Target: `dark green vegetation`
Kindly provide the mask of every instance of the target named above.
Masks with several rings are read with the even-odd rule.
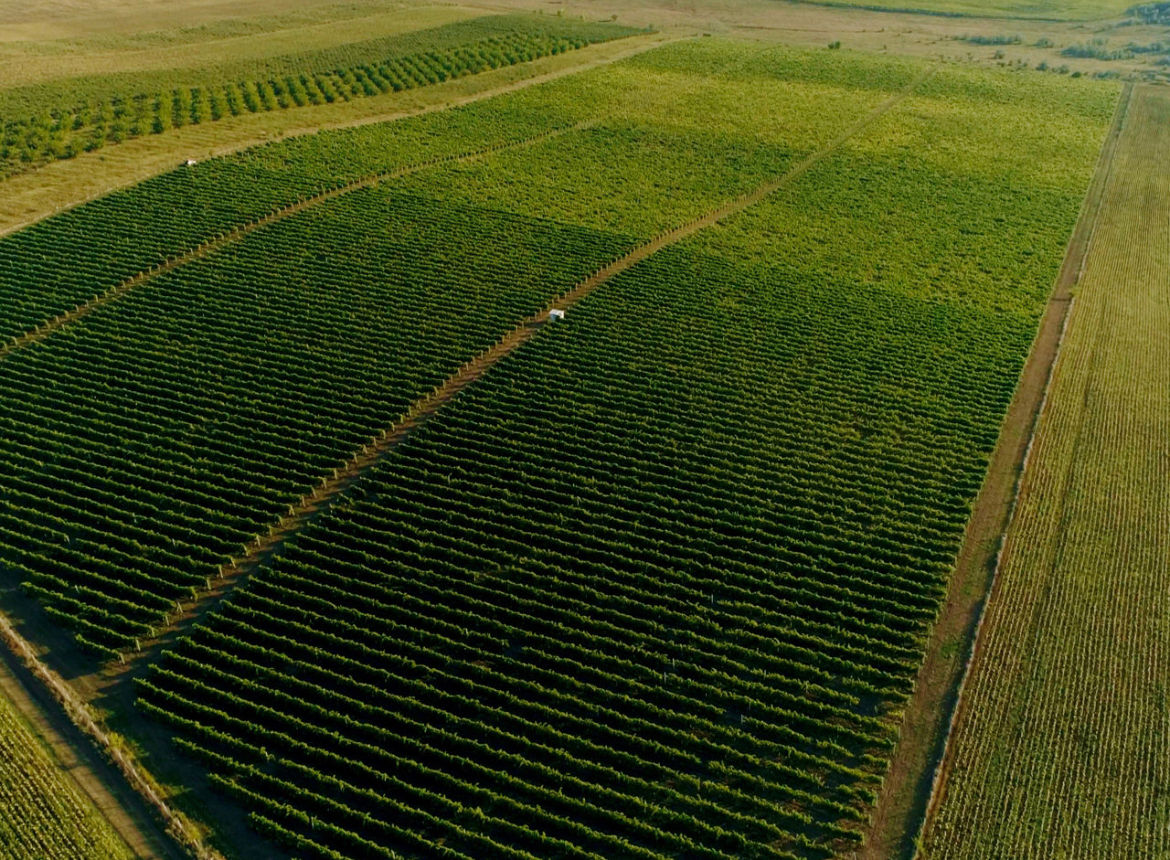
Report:
[[[1126,15],[1143,23],[1158,25],[1170,25],[1170,3],[1164,2],[1157,2],[1134,6],[1127,10]]]
[[[218,782],[253,809],[258,826],[310,854],[497,856],[830,856],[857,839],[896,733],[886,715],[905,698],[988,455],[1080,198],[1075,188],[1048,188],[1035,176],[1023,200],[990,177],[959,175],[891,147],[877,134],[864,140],[883,152],[832,157],[787,195],[755,207],[720,229],[658,254],[611,283],[491,373],[446,412],[392,453],[346,505],[304,532],[274,567],[255,577],[224,611],[173,650],[140,688],[144,707],[182,729],[182,746],[209,760]],[[882,273],[866,277],[890,250],[887,242],[823,245],[820,254],[774,254],[793,209],[828,218],[839,235],[868,237],[866,224],[894,212],[902,257]],[[967,81],[935,82],[917,110],[937,109]],[[952,132],[976,122],[975,103],[957,103],[943,127]],[[1084,119],[1102,128],[1112,95],[1098,91]],[[891,134],[930,133],[931,125],[893,114]],[[1086,138],[1077,177],[1085,179],[1093,148]]]
[[[253,149],[227,159],[216,159],[178,169],[35,225],[0,242],[0,277],[5,299],[0,305],[0,341],[6,341],[116,286],[120,282],[170,261],[228,232],[297,203],[373,176],[493,146],[514,143],[573,124],[587,116],[587,108],[523,93],[514,98],[400,121],[391,127],[373,126],[332,132],[326,136],[297,138]]]
[[[502,149],[458,178],[459,193],[441,194],[455,179],[441,166],[376,189],[360,189],[268,226],[172,272],[161,274],[50,338],[0,359],[4,400],[24,405],[2,415],[0,553],[9,575],[26,583],[90,647],[105,653],[133,647],[252,537],[416,399],[546,301],[661,228],[690,218],[785,168],[790,151],[770,143],[763,128],[747,153],[737,137],[711,142],[708,133],[676,127],[678,115],[739,94],[743,80],[693,77],[705,87],[679,92],[680,71],[633,63],[590,77],[407,122],[293,140],[174,173],[43,223],[0,243],[7,270],[6,335],[14,335],[207,238],[317,190],[421,160],[526,140],[639,98],[651,103],[638,121],[616,118],[515,150]],[[821,144],[851,118],[847,113],[784,130],[793,146]],[[519,175],[528,176],[527,213],[491,206]],[[882,95],[879,91],[848,97],[849,112],[867,107]],[[536,180],[552,163],[570,167],[547,185]],[[676,172],[668,186],[649,172],[656,163]],[[713,57],[721,65],[752,59],[755,51]],[[886,63],[893,82],[907,79],[904,66]],[[759,87],[765,94],[788,84],[777,77]],[[652,129],[660,152],[646,146]],[[647,220],[647,201],[660,223]]]
[[[142,135],[237,115],[345,100],[423,86],[628,35],[638,31],[605,23],[594,24],[551,16],[502,15],[479,18],[421,31],[318,51],[217,68],[93,77],[15,88],[0,93],[0,175]]]
[[[182,748],[207,762],[216,782],[252,812],[255,825],[304,856],[601,857],[826,857],[854,846],[869,814],[975,492],[1077,209],[1117,92],[1102,84],[945,69],[785,190],[618,275],[478,380],[357,483],[350,498],[302,531],[279,559],[250,578],[226,606],[171,648],[139,687],[141,709],[175,727]],[[256,231],[140,286],[46,339],[0,358],[0,398],[21,405],[0,426],[0,564],[101,653],[119,649],[164,620],[170,605],[437,382],[561,291],[632,247],[778,177],[917,79],[920,65],[840,51],[794,52],[703,40],[447,115],[293,141],[168,176],[1,242],[27,264],[41,247],[81,247],[100,223],[111,240],[87,252],[111,281],[318,188],[437,154],[472,151],[562,128],[563,133],[351,192]],[[7,321],[8,336],[93,294],[93,281],[26,278],[7,288],[25,309]],[[214,214],[188,229],[180,211],[166,219],[152,248],[134,248],[136,195],[183,195],[193,188]],[[254,170],[263,202],[240,203],[231,192]]]
[[[91,646],[112,650],[130,645],[231,553],[379,429],[392,423],[418,394],[439,383],[464,359],[487,347],[514,321],[536,310],[548,296],[622,251],[622,240],[540,221],[446,206],[385,190],[361,190],[172,274],[161,275],[150,288],[99,311],[59,340],[0,363],[0,395],[24,408],[3,418],[6,506],[0,513],[11,569]],[[48,463],[37,455],[48,447],[54,454]],[[81,523],[70,509],[85,508]]]

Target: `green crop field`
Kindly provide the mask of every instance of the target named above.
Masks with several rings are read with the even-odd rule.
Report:
[[[1158,88],[1138,88],[1131,101],[1093,247],[1076,298],[1003,553],[960,713],[951,737],[950,758],[925,842],[928,858],[1162,857],[1170,850],[1170,807],[1165,799],[1170,760],[1166,731],[1167,629],[1162,605],[1167,588],[1164,525],[1167,511],[1166,452],[1170,371],[1165,361],[1165,273],[1170,176],[1163,154],[1170,139],[1170,100]]]
[[[128,860],[135,855],[113,830],[109,823],[42,745],[5,696],[0,694],[0,857],[22,860],[29,858],[50,858],[64,860]]]
[[[174,732],[170,753],[199,764],[260,832],[299,857],[828,857],[848,854],[863,837],[969,514],[1114,110],[1119,87],[1107,82],[941,66],[893,57],[696,38],[486,101],[399,121],[296,138],[175,170],[0,239],[0,403],[0,469],[0,586],[19,585],[93,657],[131,656],[202,599],[208,583],[291,516],[295,534],[193,629],[179,631],[136,679],[137,710],[118,717]],[[340,502],[314,519],[297,513],[311,497],[455,377],[463,390],[357,476]],[[564,321],[525,329],[527,319],[600,272]],[[502,358],[476,364],[496,344]]]

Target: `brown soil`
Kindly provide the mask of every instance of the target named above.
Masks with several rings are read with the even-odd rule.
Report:
[[[1133,85],[1126,85],[1061,268],[1008,411],[982,487],[976,499],[944,603],[933,627],[925,660],[902,718],[899,742],[884,782],[864,846],[853,855],[859,860],[914,857],[916,841],[947,773],[946,745],[951,727],[962,704],[962,688],[978,639],[979,627],[996,569],[1003,535],[1009,523],[1039,414],[1042,410],[1070,306],[1099,219],[1103,195],[1123,126]]]

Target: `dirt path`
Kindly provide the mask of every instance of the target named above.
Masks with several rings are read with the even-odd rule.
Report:
[[[152,135],[52,163],[31,172],[0,182],[0,199],[23,201],[19,212],[6,206],[0,212],[0,237],[62,212],[167,171],[188,157],[209,158],[225,156],[255,146],[323,131],[393,121],[463,106],[624,60],[665,44],[692,36],[675,32],[640,35],[584,47],[570,52],[418,89],[345,103],[351,109],[370,107],[369,114],[312,120],[310,114],[320,117],[322,111],[336,111],[336,106],[328,105],[281,111],[210,124],[210,131],[222,131],[228,141],[209,144],[203,139],[209,131],[208,123],[169,132],[162,140]],[[458,95],[426,101],[451,89],[473,87],[481,77],[512,75],[523,72],[529,76]],[[281,121],[281,129],[241,127],[232,138],[230,124],[250,120]],[[378,99],[390,100],[394,107],[379,106]],[[551,70],[532,74],[532,69],[551,66]],[[284,120],[305,123],[283,128]],[[186,139],[200,133],[200,139]],[[402,103],[405,97],[415,103]]]
[[[1012,514],[1039,415],[1042,411],[1073,297],[1072,291],[1080,278],[1100,216],[1102,202],[1133,87],[1128,83],[1121,97],[1055,285],[1007,413],[980,492],[975,501],[944,604],[932,630],[925,659],[903,717],[898,744],[878,800],[864,847],[855,853],[857,860],[914,857],[916,840],[947,770],[947,739],[962,702],[961,693],[975,648],[986,602],[993,581],[1003,537]]]
[[[477,160],[499,152],[527,147],[575,131],[585,129],[602,120],[599,116],[572,125],[559,128],[517,141],[499,144],[460,154],[432,159],[392,170],[370,175],[333,189],[296,202],[198,245],[176,258],[130,277],[99,295],[17,337],[0,348],[0,362],[16,351],[47,338],[57,331],[121,297],[156,277],[208,256],[223,247],[239,241],[255,230],[286,219],[344,195],[435,167]]]

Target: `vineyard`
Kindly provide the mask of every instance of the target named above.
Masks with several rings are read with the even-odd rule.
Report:
[[[1165,558],[1167,395],[1170,391],[1163,336],[1168,324],[1164,295],[1170,177],[1162,154],[1170,137],[1170,100],[1153,88],[1136,88],[1102,210],[1033,446],[952,737],[949,758],[926,837],[927,857],[980,858],[995,852],[1018,858],[1158,857],[1170,850],[1170,813],[1164,800],[1170,761],[1166,732],[1167,633],[1163,605],[1167,588]]]
[[[241,68],[192,70],[185,75],[174,73],[43,85],[0,91],[0,176],[144,135],[245,114],[338,102],[428,85],[579,48],[588,44],[630,35],[638,31],[614,25],[519,15],[498,15],[457,22],[441,27],[307,54],[276,58]],[[188,81],[161,91],[139,88],[165,86],[169,77]],[[79,104],[75,101],[89,91],[89,100]]]
[[[39,743],[6,696],[0,695],[0,792],[0,858],[51,858],[63,860],[130,860],[134,855],[87,798]]]
[[[646,171],[644,137],[618,134],[628,119],[598,112],[595,124],[509,150],[523,118],[539,109],[543,125],[527,120],[529,135],[571,120],[556,109],[570,102],[571,83],[510,97],[501,109],[477,105],[455,121],[443,114],[407,123],[390,152],[409,158],[412,143],[436,157],[429,141],[440,138],[456,152],[477,134],[480,147],[492,150],[480,172],[459,182],[489,198],[526,169],[533,178],[569,139],[582,151],[594,146],[593,169],[560,179],[582,201],[593,193],[612,201],[607,223],[577,227],[550,211],[525,216],[466,201],[421,197],[410,181],[446,169],[443,165],[379,187],[359,187],[243,237],[179,268],[155,274],[115,303],[99,307],[62,335],[0,359],[0,391],[27,404],[21,412],[1,416],[5,498],[0,521],[0,558],[88,647],[107,653],[135,647],[256,533],[425,393],[513,325],[647,235],[624,235],[653,192],[653,207],[685,222],[720,194],[751,187],[769,166],[782,171],[788,148],[750,171],[699,169],[713,159],[741,164],[743,145],[735,139],[699,146],[697,132],[663,129],[656,134],[676,144],[674,183],[625,199],[621,191]],[[10,331],[36,324],[84,297],[96,283],[110,282],[241,218],[254,218],[266,202],[262,193],[242,212],[226,179],[266,168],[273,194],[289,201],[328,174],[336,182],[386,169],[387,128],[345,132],[341,142],[374,139],[338,148],[330,135],[314,140],[324,153],[302,159],[306,140],[281,144],[189,176],[186,170],[40,225],[6,242],[14,270]],[[686,88],[664,102],[680,72],[649,76],[636,68],[615,73],[610,99],[652,99],[663,117],[707,107],[713,95]],[[204,223],[173,216],[183,233],[159,232],[158,246],[136,241],[125,220],[149,211],[150,196],[177,199],[202,175],[216,185],[187,199],[207,213]],[[73,243],[112,221],[127,247],[89,245],[73,270],[57,268],[45,246]],[[842,112],[792,138],[791,145],[811,148],[838,130],[851,113]],[[303,184],[271,167],[293,156],[309,167]],[[723,58],[725,64],[761,62],[751,51]],[[881,95],[861,92],[847,107],[873,105]],[[526,168],[511,162],[503,175],[494,163],[526,155]],[[83,265],[85,252],[98,256],[98,278]],[[83,523],[77,523],[77,498],[89,501]],[[906,69],[891,63],[892,81],[902,84]],[[689,49],[678,49],[675,63],[690,63]],[[336,151],[351,163],[337,171]],[[218,212],[214,198],[230,196]]]
[[[905,59],[699,39],[455,110],[285,141],[172,172],[0,239],[0,398],[22,408],[0,411],[0,569],[99,659],[133,653],[313,491],[526,320],[593,275],[596,285],[560,322],[543,325],[384,454],[330,510],[306,523],[223,603],[135,675],[138,715],[163,725],[263,833],[304,857],[838,857],[861,842],[964,528],[1118,97],[1116,85],[925,65]]]

